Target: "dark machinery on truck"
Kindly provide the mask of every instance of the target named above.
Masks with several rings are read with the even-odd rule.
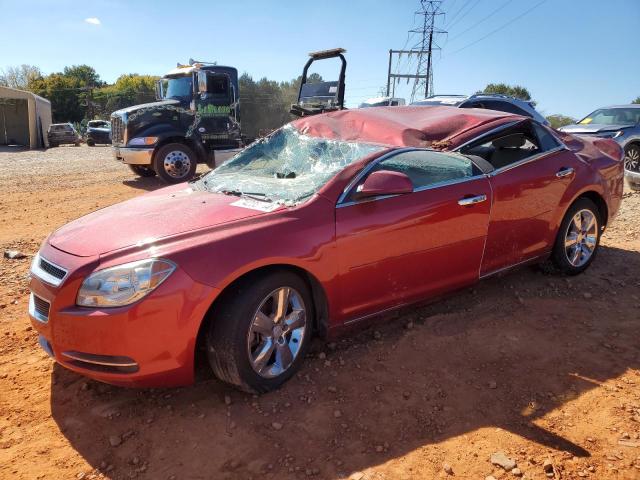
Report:
[[[238,76],[236,68],[190,60],[189,65],[179,65],[157,81],[156,92],[157,102],[132,106],[115,112],[111,116],[111,135],[115,158],[130,166],[133,172],[140,176],[158,176],[169,183],[183,182],[193,177],[198,163],[206,163],[213,168],[237,153],[244,145],[241,133]]]
[[[344,109],[345,77],[347,63],[343,54],[347,50],[340,48],[309,53],[310,57],[305,66],[303,72],[297,102],[291,106],[290,113],[297,116],[306,116]],[[314,62],[338,57],[341,62],[338,80],[334,81],[313,81],[308,74],[309,68]]]

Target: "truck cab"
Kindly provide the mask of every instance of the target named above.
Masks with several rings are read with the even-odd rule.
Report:
[[[241,133],[238,82],[238,74],[236,68],[195,62],[188,65],[179,65],[158,80],[156,87],[156,102],[132,106],[115,112],[111,116],[113,150],[116,159],[128,165],[134,173],[140,176],[158,176],[168,183],[177,183],[189,180],[194,175],[198,163],[207,163],[212,168],[234,155],[244,146]]]

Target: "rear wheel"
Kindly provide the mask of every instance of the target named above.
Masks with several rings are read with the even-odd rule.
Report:
[[[188,146],[178,143],[171,143],[161,147],[154,155],[153,167],[157,174],[167,183],[178,183],[186,181],[193,177],[195,173],[197,165],[197,159],[195,153]]]
[[[91,147],[95,146],[95,142],[91,140],[87,140],[87,144],[90,148]]]
[[[128,165],[131,170],[137,175],[141,177],[152,177],[156,176],[156,172],[149,166],[139,165]]]
[[[313,305],[308,286],[299,276],[290,272],[278,272],[240,282],[221,302],[215,310],[207,337],[207,353],[211,367],[218,378],[248,392],[266,392],[277,388],[295,373],[303,360],[312,333]]]
[[[598,208],[589,198],[579,198],[568,210],[561,224],[554,247],[551,259],[555,267],[565,274],[570,275],[576,275],[586,270],[596,256],[602,229],[602,218]]]

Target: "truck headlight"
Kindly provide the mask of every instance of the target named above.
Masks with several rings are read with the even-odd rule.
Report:
[[[76,302],[78,306],[95,307],[116,307],[128,305],[146,296],[156,288],[174,272],[176,266],[173,262],[162,259],[147,259],[117,266],[97,271],[84,280],[78,293]]]
[[[130,146],[149,146],[154,145],[158,142],[158,137],[137,137],[130,140],[129,143]]]

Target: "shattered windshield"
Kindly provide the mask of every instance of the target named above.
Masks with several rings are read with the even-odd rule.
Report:
[[[243,195],[289,205],[294,205],[313,195],[330,179],[346,166],[375,152],[382,151],[385,147],[377,145],[340,141],[314,137],[304,135],[291,126],[286,126],[263,140],[255,143],[224,164],[203,177],[198,183],[211,192]]]

